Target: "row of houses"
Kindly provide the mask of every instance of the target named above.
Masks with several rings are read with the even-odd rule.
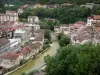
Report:
[[[54,30],[55,28],[55,33],[58,34],[59,33],[63,33],[68,36],[71,40],[71,43],[74,44],[84,44],[88,42],[93,42],[91,43],[96,44],[100,43],[100,15],[95,15],[91,16],[87,18],[87,22],[79,21],[73,24],[70,24],[66,25],[68,24],[63,24],[59,26],[55,26],[55,27]]]
[[[70,6],[74,4],[69,3],[65,3],[63,4],[58,4],[46,5],[36,4],[32,7],[35,8],[47,8],[51,9],[61,7]]]
[[[33,9],[38,8],[43,8],[47,9],[45,8],[52,9],[60,7],[70,6],[74,4],[67,3],[63,3],[65,4],[58,4],[46,5],[37,4],[33,5],[26,5],[20,6],[19,10],[18,8],[18,12],[19,14],[23,13],[25,8],[30,8],[32,9],[35,8]]]
[[[6,12],[6,14],[2,15],[0,15],[0,17],[3,19],[0,19],[0,39],[1,37],[0,44],[1,42],[0,51],[0,56],[7,53],[12,50],[12,51],[16,52],[20,51],[20,44],[23,43],[30,41],[31,37],[35,37],[36,36],[32,36],[36,34],[35,31],[38,31],[40,28],[39,22],[39,18],[36,16],[30,16],[28,17],[28,21],[25,23],[20,22],[16,20],[8,19],[5,17],[4,16],[7,16],[5,15],[7,14],[9,14],[9,17],[11,17],[17,14],[18,16],[18,13],[14,11],[9,11],[7,10]],[[6,42],[7,46],[4,46],[6,45],[2,43],[5,42]]]
[[[26,61],[30,59],[35,57],[38,53],[42,51],[43,44],[44,40],[44,35],[43,34],[45,33],[39,32],[41,33],[37,33],[36,37],[26,44],[22,49],[22,46],[18,52],[15,52],[15,50],[11,50],[7,52],[6,53],[6,54],[1,55],[0,58],[0,66],[7,70],[15,67],[19,66],[21,61],[23,60],[27,60]],[[11,46],[9,43],[11,42],[9,40],[5,38],[6,39],[3,38],[0,39],[1,40],[2,40],[4,39],[3,44],[5,45],[2,45],[6,47],[5,48],[9,49],[7,47]],[[0,43],[1,45],[1,41]]]
[[[32,5],[24,5],[20,6],[20,7],[17,12],[18,12],[19,15],[23,13],[25,8],[30,8],[32,9],[35,8],[33,9],[38,8],[42,8],[47,9],[45,8],[52,9],[62,7],[66,7],[74,5],[70,3],[64,3],[62,4],[57,4],[45,5],[38,4]],[[100,6],[100,4],[88,3],[87,3],[83,5],[80,5],[80,7],[85,7],[91,9],[96,6]]]
[[[5,69],[10,69],[12,68],[20,65],[20,61],[23,60],[28,60],[34,57],[40,52],[41,52],[43,46],[44,38],[44,30],[41,30],[40,27],[39,22],[39,18],[36,16],[28,16],[28,19],[26,23],[23,23],[19,21],[18,12],[13,11],[9,11],[7,10],[5,14],[0,14],[0,66],[4,68]]]

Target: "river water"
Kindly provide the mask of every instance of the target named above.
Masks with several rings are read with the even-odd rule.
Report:
[[[32,70],[35,69],[33,70],[38,69],[44,64],[44,57],[49,54],[51,56],[55,55],[55,54],[57,50],[58,48],[59,50],[59,45],[57,41],[53,41],[57,39],[56,38],[53,34],[52,37],[53,43],[51,45],[50,49],[48,50],[44,53],[38,56],[34,59],[33,59],[21,68],[10,74],[8,75],[20,75],[24,72],[27,73]]]

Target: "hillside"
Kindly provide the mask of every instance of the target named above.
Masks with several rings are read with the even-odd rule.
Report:
[[[36,1],[34,0],[2,0],[0,1],[4,4],[17,4],[15,5],[19,4],[17,5],[22,4],[32,4]]]
[[[100,0],[0,0],[1,1],[4,3],[11,4],[31,4],[35,3],[48,4],[59,4],[67,2],[77,4],[81,4],[90,3],[94,2],[92,3],[100,4]]]

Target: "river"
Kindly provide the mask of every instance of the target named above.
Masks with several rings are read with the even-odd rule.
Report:
[[[53,43],[51,45],[50,49],[48,50],[44,53],[38,56],[34,59],[29,62],[21,68],[17,70],[14,72],[13,72],[10,74],[8,75],[20,75],[24,72],[27,73],[32,70],[35,69],[39,69],[44,63],[44,57],[49,54],[51,56],[55,55],[55,54],[57,50],[58,48],[59,50],[59,45],[57,41],[53,41],[56,40],[56,36],[54,35],[52,35],[52,39]]]

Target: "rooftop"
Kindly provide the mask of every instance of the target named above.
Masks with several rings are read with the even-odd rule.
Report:
[[[19,54],[11,53],[9,53],[5,55],[0,58],[11,60],[16,60],[19,56]]]
[[[27,47],[25,47],[21,50],[21,54],[22,52],[25,56],[26,55],[32,51]]]
[[[4,45],[10,42],[8,39],[4,38],[0,38],[0,46]]]

